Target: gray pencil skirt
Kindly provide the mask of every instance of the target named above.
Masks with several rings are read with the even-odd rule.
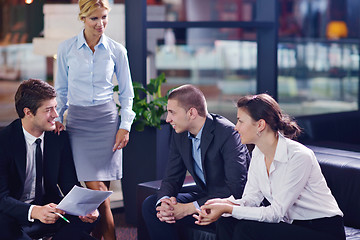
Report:
[[[68,109],[68,114],[66,122],[66,128],[69,133],[77,175],[79,181],[104,181],[117,180],[122,177],[122,150],[112,151],[115,141],[116,134],[119,126],[119,117],[115,102],[111,101],[104,104],[93,106],[80,106],[70,105]]]

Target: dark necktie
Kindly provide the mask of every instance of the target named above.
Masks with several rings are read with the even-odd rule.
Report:
[[[41,139],[37,138],[35,142],[36,144],[36,152],[35,156],[36,160],[36,173],[35,192],[35,199],[34,203],[37,204],[41,204],[43,195],[42,179],[43,175],[43,161],[41,147]]]

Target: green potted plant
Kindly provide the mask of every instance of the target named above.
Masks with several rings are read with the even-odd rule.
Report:
[[[145,88],[141,83],[133,82],[134,95],[133,104],[133,110],[136,115],[133,123],[135,126],[135,130],[140,131],[144,131],[145,126],[161,128],[162,117],[166,111],[167,95],[162,97],[161,89],[161,85],[166,82],[165,74],[161,73],[157,78],[151,79],[149,84]],[[114,92],[118,92],[118,84],[114,88]],[[120,109],[119,105],[116,106]]]
[[[137,225],[136,210],[136,190],[137,184],[144,182],[162,179],[167,160],[171,133],[171,126],[164,123],[163,118],[165,111],[166,113],[167,95],[162,97],[161,90],[161,85],[167,81],[163,73],[151,80],[145,87],[141,83],[133,82],[134,93],[133,110],[136,114],[130,134],[130,140],[128,144],[123,150],[123,169],[122,188],[124,201],[126,221],[131,224]],[[114,86],[114,92],[118,92],[118,87]]]

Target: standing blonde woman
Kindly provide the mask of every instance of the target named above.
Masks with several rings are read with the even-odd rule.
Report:
[[[111,180],[119,180],[122,176],[122,148],[126,146],[129,140],[129,131],[135,115],[132,110],[133,90],[128,62],[126,49],[120,44],[111,39],[104,34],[108,21],[108,14],[111,9],[107,0],[79,0],[80,13],[79,18],[84,24],[84,29],[76,36],[61,43],[58,49],[58,71],[55,85],[58,95],[57,100],[58,104],[59,120],[56,124],[56,131],[64,130],[63,119],[64,112],[68,108],[67,122],[66,127],[70,136],[78,179],[80,181],[84,181],[88,188],[96,190],[108,190]],[[97,230],[93,232],[94,237],[99,239],[103,236],[105,240],[115,239],[114,222],[110,207],[110,201],[108,198],[99,208],[101,218]],[[119,99],[121,106],[121,121],[120,125],[116,105],[113,99],[113,89],[112,78],[115,73],[119,87]]]
[[[228,218],[221,218],[217,226],[217,240],[224,240],[317,240],[345,240],[343,221],[343,215],[329,189],[323,176],[319,165],[313,152],[301,144],[292,140],[300,131],[298,125],[282,112],[277,102],[270,96],[265,94],[241,97],[238,102],[237,123],[235,128],[240,134],[242,143],[249,144],[255,144],[248,173],[248,179],[241,199],[236,200],[232,197],[225,199],[214,199],[210,200],[202,206],[202,211],[196,216],[198,225],[206,225],[219,219],[222,214],[227,214]],[[260,205],[265,198],[270,203],[267,207]]]

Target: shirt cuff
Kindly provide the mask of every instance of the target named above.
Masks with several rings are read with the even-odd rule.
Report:
[[[163,196],[163,197],[159,199],[156,203],[155,207],[156,207],[160,204],[162,199],[169,198],[171,197],[168,196]]]
[[[33,222],[35,221],[33,220],[35,219],[31,218],[31,214],[33,209],[35,205],[31,205],[28,211],[28,221]]]
[[[242,208],[241,206],[233,206],[233,209],[231,215],[233,217],[240,220],[243,219],[243,215],[240,213],[242,213],[241,209],[242,211],[241,207]]]
[[[232,195],[228,198],[227,199],[227,200],[237,205],[241,206],[245,206],[246,204],[246,202],[242,199],[235,199],[233,195]]]
[[[200,207],[197,201],[194,201],[193,203],[195,207],[195,208],[200,210]]]
[[[224,213],[220,216],[225,217],[232,217],[232,214],[228,213]]]
[[[128,131],[129,133],[131,128],[132,122],[129,122],[121,121],[119,129],[124,129]]]
[[[55,118],[55,121],[57,121],[61,123],[63,123],[63,119],[59,116],[60,117]]]

